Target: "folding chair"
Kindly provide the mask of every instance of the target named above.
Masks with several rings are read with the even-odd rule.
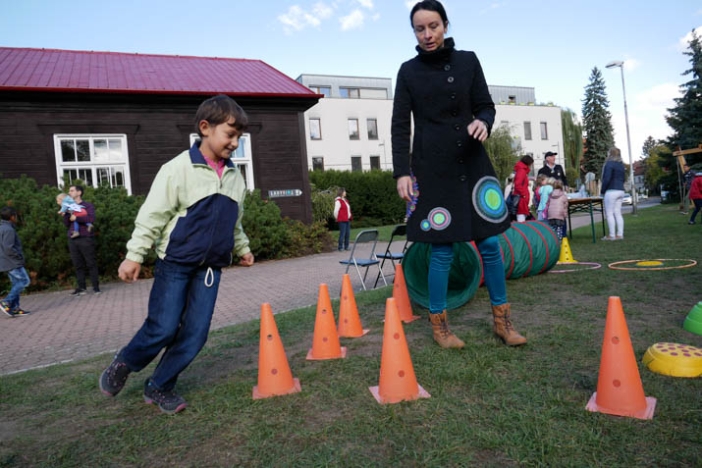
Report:
[[[380,270],[382,271],[385,261],[390,260],[394,271],[396,264],[401,262],[408,247],[408,240],[406,239],[400,252],[393,252],[392,249],[393,242],[396,237],[406,237],[406,224],[396,225],[391,234],[391,238],[384,253],[377,254],[377,258],[382,259],[380,266]],[[380,272],[376,278],[374,286],[375,288],[380,278]]]
[[[363,230],[357,234],[351,250],[348,260],[341,260],[340,263],[347,265],[345,274],[347,273],[352,265],[354,266],[362,283],[363,290],[366,290],[365,281],[368,271],[371,266],[378,266],[379,270],[379,274],[383,279],[386,286],[388,284],[380,267],[380,261],[375,252],[379,233],[378,230]],[[365,269],[364,274],[361,274],[361,269]]]

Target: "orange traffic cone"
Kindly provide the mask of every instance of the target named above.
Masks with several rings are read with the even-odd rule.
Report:
[[[306,358],[308,360],[322,360],[344,358],[346,357],[346,348],[340,346],[339,338],[334,317],[327,284],[320,284],[317,308],[313,341],[313,346],[309,351]]]
[[[260,340],[259,357],[258,385],[253,387],[253,399],[258,399],[301,392],[300,380],[292,377],[289,365],[269,303],[264,303],[261,307]]]
[[[590,411],[642,419],[652,419],[656,403],[656,399],[652,397],[645,397],[639,372],[622,307],[620,297],[613,296],[609,298],[601,360],[597,389],[590,399],[586,407]]]
[[[387,298],[386,303],[386,309],[380,373],[379,386],[369,387],[369,389],[377,401],[382,404],[413,400],[430,397],[428,392],[418,385],[410,356],[409,350],[397,307],[395,298]]]
[[[339,313],[338,334],[339,337],[357,338],[369,333],[369,329],[363,329],[358,311],[349,274],[343,274]]]
[[[403,271],[401,264],[397,264],[395,268],[395,275],[393,289],[393,297],[396,302],[399,315],[402,322],[409,323],[420,318],[420,316],[413,315],[413,313]]]

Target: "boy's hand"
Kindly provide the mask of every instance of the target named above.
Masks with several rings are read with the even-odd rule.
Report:
[[[248,267],[253,265],[254,263],[254,258],[253,254],[250,252],[243,255],[240,260],[239,265],[242,266]]]
[[[139,263],[126,259],[119,265],[118,274],[120,279],[126,282],[135,282],[138,278],[140,271],[141,266]]]

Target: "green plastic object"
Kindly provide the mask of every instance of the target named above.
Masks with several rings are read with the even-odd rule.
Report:
[[[479,255],[473,244],[465,242],[461,243],[454,243],[454,256],[449,275],[449,284],[447,298],[447,309],[456,309],[469,301],[475,294],[482,280],[482,266]],[[409,296],[416,303],[425,308],[429,308],[428,272],[431,255],[431,245],[426,243],[414,242],[405,253],[402,263],[403,271]]]
[[[683,326],[684,329],[695,334],[702,335],[702,302],[698,302],[692,309],[685,320]]]

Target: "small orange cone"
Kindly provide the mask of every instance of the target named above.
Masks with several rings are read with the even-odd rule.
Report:
[[[253,387],[253,399],[259,399],[301,392],[300,380],[292,377],[289,365],[269,303],[264,303],[261,307],[260,340],[259,357],[258,385]]]
[[[586,407],[590,411],[642,419],[652,419],[656,404],[656,399],[652,397],[645,397],[641,380],[628,329],[619,297],[613,296],[609,298],[597,390],[590,399]]]
[[[349,274],[343,274],[339,314],[338,333],[338,337],[357,338],[369,333],[369,329],[363,329],[357,307]]]
[[[384,404],[415,400],[419,398],[427,398],[431,396],[417,382],[406,339],[396,303],[395,298],[387,298],[386,303],[386,310],[380,372],[379,386],[369,387],[370,391],[379,403]]]
[[[393,297],[396,302],[399,315],[402,322],[409,323],[420,318],[420,316],[413,315],[409,295],[406,284],[403,271],[401,264],[397,264],[395,268],[395,275],[393,287]]]
[[[571,264],[578,263],[573,257],[569,244],[568,237],[564,236],[561,242],[561,246],[559,258],[557,262],[559,264]]]
[[[308,360],[322,360],[344,358],[346,357],[346,348],[340,346],[339,338],[332,308],[327,284],[320,284],[315,324],[313,340],[313,346],[309,351],[306,358]]]

